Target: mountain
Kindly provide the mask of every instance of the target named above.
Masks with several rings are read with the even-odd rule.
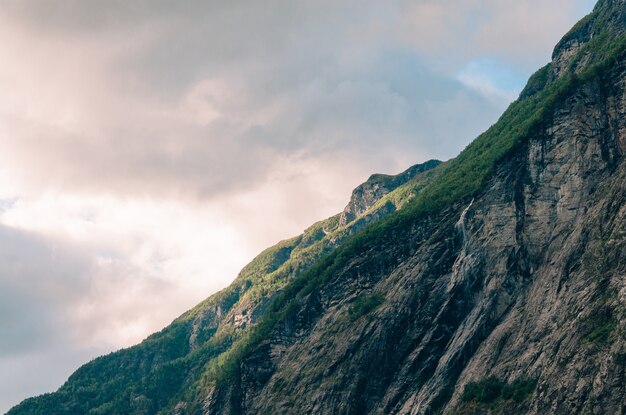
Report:
[[[355,190],[344,212],[309,227],[302,235],[269,248],[247,265],[230,287],[214,295],[138,345],[97,359],[78,369],[57,392],[29,399],[10,410],[9,414],[575,414],[626,414],[626,50],[626,0],[600,0],[591,14],[579,22],[556,46],[550,63],[533,75],[519,97],[493,126],[476,139],[455,159],[418,165],[397,176],[375,175]]]

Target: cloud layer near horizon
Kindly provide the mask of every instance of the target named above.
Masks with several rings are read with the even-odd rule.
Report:
[[[0,5],[0,92],[0,356],[0,412],[27,396],[57,388],[78,364],[95,355],[137,342],[233,279],[240,268],[260,250],[343,208],[351,189],[373,172],[395,173],[428,158],[451,158],[498,117],[530,73],[548,60],[552,46],[573,23],[591,9],[590,1],[421,0],[417,1],[278,1],[264,2],[82,1],[7,0]]]

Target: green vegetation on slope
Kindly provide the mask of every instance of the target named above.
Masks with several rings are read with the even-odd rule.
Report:
[[[495,413],[525,413],[527,400],[534,392],[536,388],[537,381],[533,379],[519,379],[509,383],[501,381],[494,377],[490,377],[474,382],[469,382],[465,387],[461,399],[461,404],[456,412],[459,415],[467,415]]]
[[[494,377],[490,377],[476,382],[469,382],[465,387],[460,400],[467,402],[474,401],[480,403],[491,403],[498,400],[511,400],[518,403],[521,402],[534,392],[537,383],[536,380],[526,379],[518,379],[509,384],[501,381]]]
[[[617,327],[617,323],[610,309],[604,305],[603,305],[592,312],[592,314],[583,320],[581,327],[582,332],[586,334],[582,337],[581,342],[582,345],[587,345],[591,344],[598,345],[606,344],[610,337]]]
[[[363,296],[357,299],[354,304],[350,306],[348,310],[348,315],[353,322],[362,316],[367,314],[374,310],[384,303],[385,297],[377,292],[372,294]]]

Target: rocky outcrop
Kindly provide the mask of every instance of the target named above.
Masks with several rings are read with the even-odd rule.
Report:
[[[626,34],[626,0],[600,0],[595,7],[594,12],[580,21],[562,38],[553,51],[552,62],[553,76],[557,78],[566,74],[570,71],[580,72],[593,60],[594,54],[599,52],[593,48],[585,48],[593,41],[595,36],[597,41],[599,37],[609,37],[614,40]]]
[[[380,200],[386,195],[412,179],[419,174],[437,167],[441,162],[437,160],[429,160],[427,162],[415,165],[403,172],[395,176],[379,174],[374,174],[365,182],[353,190],[351,198],[349,202],[340,215],[339,222],[340,226],[345,226],[360,216],[364,214]]]

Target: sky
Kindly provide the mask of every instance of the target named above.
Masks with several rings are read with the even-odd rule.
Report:
[[[384,2],[365,0],[168,1],[164,0],[3,0],[0,4],[0,296],[0,413],[27,397],[57,389],[77,367],[98,355],[137,343],[228,283],[261,250],[343,209],[353,188],[373,173],[396,173],[431,158],[450,159],[493,122],[519,93],[529,75],[549,61],[554,44],[579,19],[592,10],[593,0],[392,0]]]

